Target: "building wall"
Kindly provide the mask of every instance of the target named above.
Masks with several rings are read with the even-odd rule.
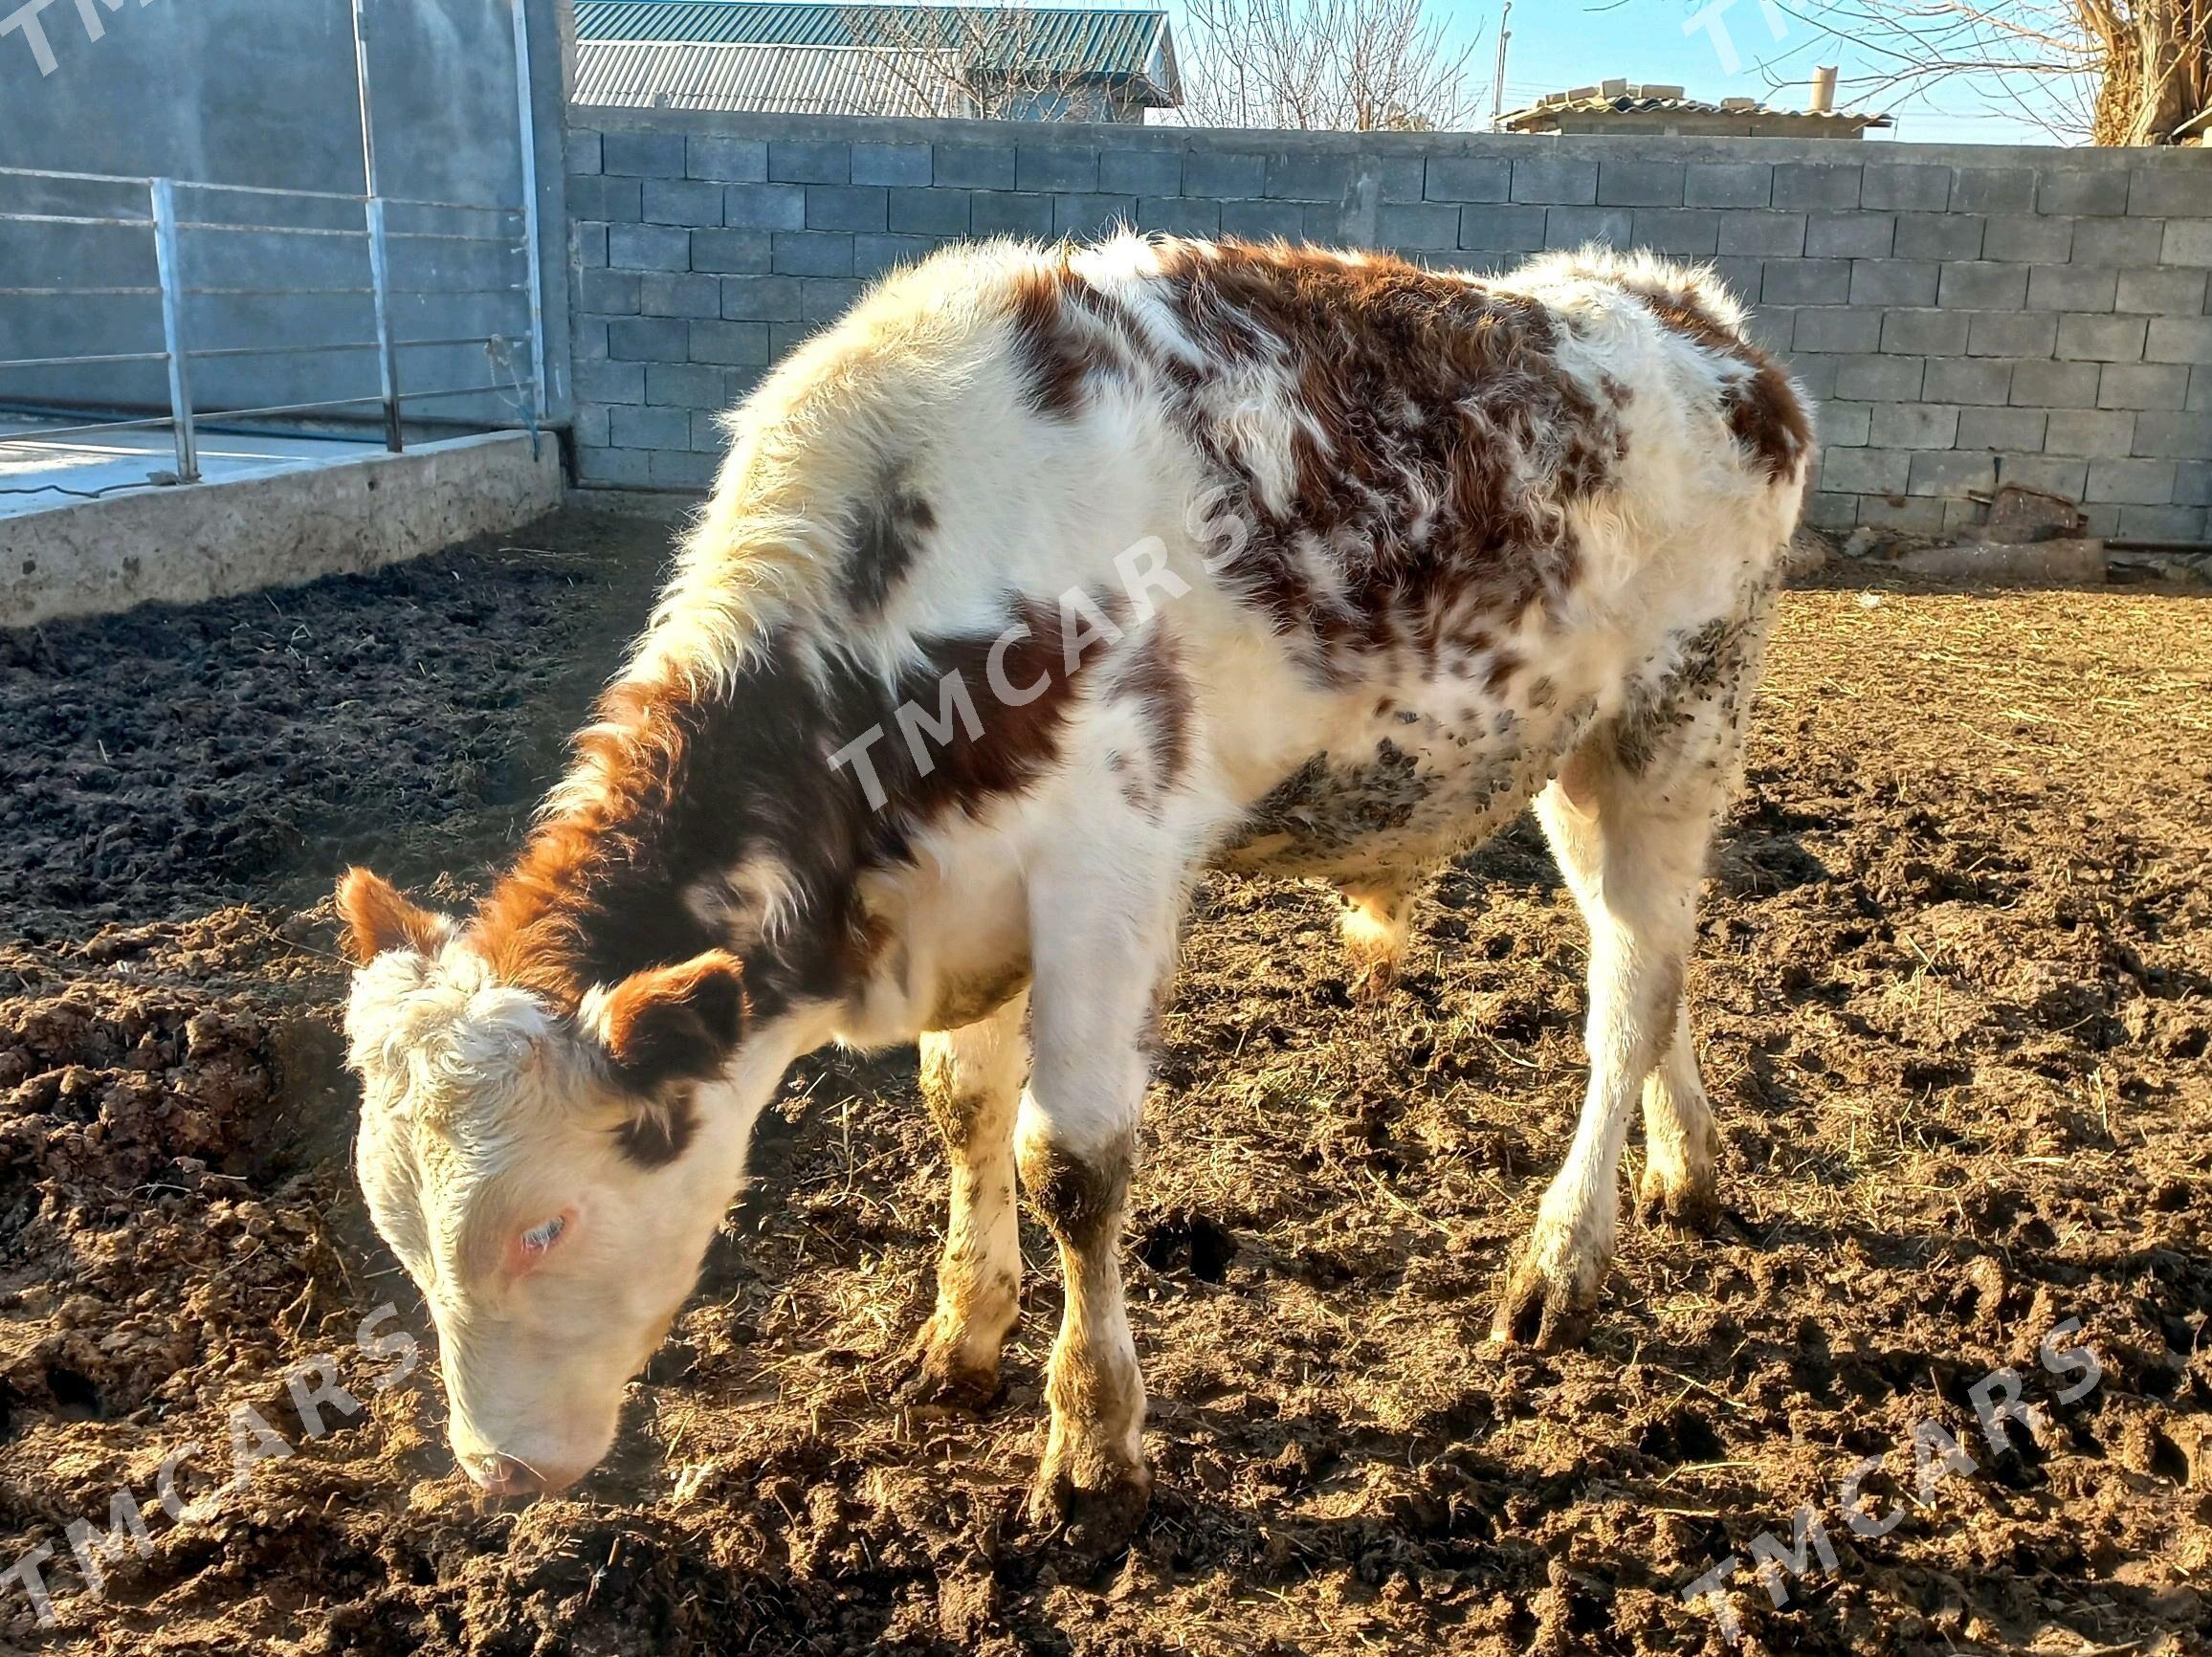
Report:
[[[2201,539],[2212,496],[2212,156],[2201,152],[1833,144],[1827,141],[1264,133],[625,113],[573,111],[569,153],[579,473],[588,486],[703,488],[722,445],[714,418],[798,341],[849,307],[870,276],[962,236],[1095,236],[1116,223],[1199,235],[1273,236],[1396,250],[1428,263],[1498,271],[1536,250],[1598,241],[1710,261],[1754,310],[1754,335],[1782,355],[1819,404],[1824,453],[1813,511],[1819,521],[1935,531],[1971,519],[1971,494],[2011,480],[2082,499],[2098,532],[2154,539]]]
[[[24,29],[0,36],[0,166],[346,192],[365,188],[349,0],[145,0],[120,9],[57,1],[37,14],[52,69],[45,74]],[[385,195],[520,205],[522,180],[510,11],[506,0],[365,0],[380,183]],[[181,252],[190,286],[291,289],[287,295],[207,296],[191,301],[185,320],[191,343],[213,348],[374,338],[366,296],[301,293],[305,288],[367,287],[365,238],[186,230]],[[155,281],[152,238],[147,229],[0,222],[0,287],[147,287]],[[562,198],[562,0],[529,0],[551,390],[559,411],[565,396],[566,232]],[[161,348],[159,300],[144,295],[27,297],[0,295],[0,358]],[[376,392],[374,354],[222,359],[195,365],[195,399],[239,407]],[[161,364],[0,372],[0,400],[167,406]],[[429,291],[401,296],[394,308],[401,337],[521,336],[528,318],[526,291],[485,297]],[[482,245],[422,238],[393,245],[393,286],[437,291],[521,278],[522,257]],[[196,191],[179,195],[180,217],[353,231],[362,227],[358,207]],[[0,178],[0,210],[145,218],[144,188]],[[481,345],[402,357],[403,385],[472,385],[491,378]],[[482,229],[486,218],[394,209],[392,230]],[[425,413],[512,415],[498,401],[422,406]]]

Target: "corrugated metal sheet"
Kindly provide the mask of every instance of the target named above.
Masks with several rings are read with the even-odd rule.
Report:
[[[997,8],[789,3],[785,0],[577,0],[576,20],[579,42],[617,40],[817,47],[971,48],[977,40],[994,41],[1010,54],[1024,77],[1092,77],[1140,82],[1163,102],[1180,101],[1181,89],[1163,11],[1117,9]]]
[[[581,104],[652,108],[753,111],[778,114],[959,117],[978,114],[973,99],[958,87],[944,55],[838,47],[579,39],[575,101]]]

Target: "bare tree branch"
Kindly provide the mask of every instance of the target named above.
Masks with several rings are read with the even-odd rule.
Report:
[[[1429,13],[1424,0],[1187,0],[1183,52],[1188,118],[1192,124],[1261,128],[1360,130],[1438,129],[1465,125],[1471,111],[1467,70],[1478,41],[1454,48],[1448,41],[1449,20]]]

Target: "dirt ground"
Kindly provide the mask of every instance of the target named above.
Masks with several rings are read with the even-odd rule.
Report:
[[[1716,860],[1692,986],[1703,1063],[1723,1121],[1726,1223],[1710,1242],[1628,1224],[1589,1351],[1544,1359],[1486,1344],[1493,1283],[1567,1142],[1582,1083],[1582,927],[1527,824],[1466,861],[1422,904],[1408,974],[1378,1007],[1354,1007],[1321,894],[1224,878],[1204,888],[1148,1117],[1127,1262],[1160,1488],[1130,1553],[1088,1568],[1025,1536],[1015,1515],[1042,1438],[1039,1375],[1059,1302],[1039,1233],[1006,1399],[981,1421],[908,1419],[894,1399],[904,1345],[926,1310],[943,1170],[904,1055],[802,1065],[763,1132],[758,1181],[711,1255],[704,1284],[636,1393],[615,1457],[568,1498],[523,1505],[477,1498],[451,1468],[434,1367],[358,1349],[429,1320],[365,1218],[344,1163],[354,1098],[338,1067],[330,875],[356,857],[457,902],[510,845],[570,725],[642,614],[665,529],[571,515],[508,539],[368,577],[0,638],[0,1570],[40,1545],[55,1622],[41,1627],[19,1577],[0,1587],[0,1646],[107,1653],[1212,1652],[1721,1653],[1720,1624],[1678,1590],[1811,1502],[1836,1550],[1772,1604],[1745,1563],[1731,1585],[1747,1652],[2191,1653],[2212,1649],[2212,598],[2139,588],[1969,594],[1900,582],[1796,590],[1783,605],[1741,802]],[[1967,1388],[2009,1363],[2040,1415],[1998,1458],[1977,1426]],[[151,1558],[121,1548],[92,1594],[64,1530],[108,1531],[118,1488],[144,1507]],[[307,1435],[285,1371],[321,1353],[364,1406]],[[1976,1464],[1913,1498],[1913,1426],[1933,1419]],[[2071,1317],[2102,1366],[2093,1388],[2038,1362],[2044,1336]],[[1847,1530],[1838,1487],[1863,1457],[1888,1456],[1864,1490],[1887,1535]]]

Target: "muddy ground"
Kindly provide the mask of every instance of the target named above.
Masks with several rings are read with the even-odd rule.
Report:
[[[528,1506],[479,1499],[451,1469],[434,1365],[360,1350],[429,1321],[364,1216],[343,1163],[354,1101],[337,1067],[329,876],[353,858],[458,901],[509,845],[568,727],[641,615],[665,529],[572,516],[450,556],[308,588],[0,636],[0,1565],[42,1545],[55,1623],[42,1627],[19,1578],[0,1587],[0,1645],[89,1652],[1220,1652],[1720,1653],[1719,1624],[1679,1588],[1813,1503],[1838,1554],[1773,1604],[1745,1569],[1733,1584],[1747,1652],[2183,1653],[2212,1649],[2212,599],[2144,589],[1967,594],[1902,582],[1794,591],[1783,604],[1741,801],[1715,864],[1692,983],[1699,1043],[1724,1129],[1725,1226],[1709,1243],[1629,1225],[1589,1351],[1543,1359],[1485,1344],[1493,1283],[1569,1137],[1581,1081],[1582,928],[1527,824],[1465,862],[1422,904],[1410,971],[1379,1007],[1354,1007],[1324,897],[1302,888],[1217,878],[1204,889],[1148,1118],[1126,1269],[1153,1401],[1154,1513],[1130,1553],[1093,1569],[1037,1545],[1015,1517],[1042,1437],[1038,1383],[1058,1291],[1033,1274],[1003,1403],[982,1421],[907,1419],[894,1401],[903,1350],[926,1308],[942,1167],[904,1055],[804,1065],[763,1130],[759,1180],[712,1254],[704,1285],[636,1394],[616,1456],[570,1497]],[[2006,1456],[1988,1451],[1966,1389],[2009,1363],[2042,1413]],[[107,1529],[119,1487],[145,1508],[151,1558],[121,1548],[91,1594],[64,1528]],[[308,1437],[284,1374],[323,1352],[364,1407]],[[1933,1419],[1976,1463],[1913,1500],[1913,1427]],[[1888,1534],[1853,1536],[1837,1488],[1862,1457],[1888,1455],[1864,1489]],[[2102,1373],[2046,1371],[2038,1345],[2069,1317]]]

